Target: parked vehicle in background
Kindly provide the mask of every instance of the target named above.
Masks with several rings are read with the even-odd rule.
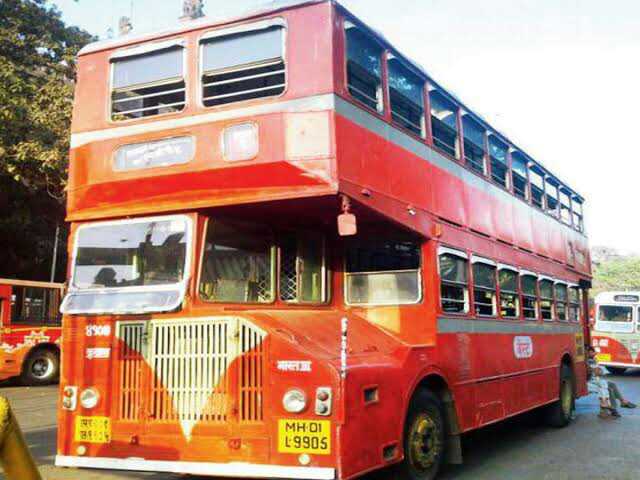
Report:
[[[59,377],[60,366],[61,316],[59,309],[64,290],[64,284],[4,279],[0,279],[0,381],[17,376],[24,385],[42,385],[56,382]]]
[[[611,373],[622,374],[629,368],[640,368],[640,292],[602,292],[595,297],[595,321],[592,333],[592,344],[596,350],[598,363],[605,366]]]
[[[71,141],[68,218],[72,222],[69,290],[64,302],[63,362],[57,466],[160,471],[243,478],[348,479],[395,464],[407,479],[432,479],[443,461],[461,461],[460,434],[542,406],[550,423],[561,428],[571,422],[575,397],[587,394],[584,349],[590,266],[580,195],[480,117],[349,12],[333,1],[289,1],[237,18],[200,20],[160,34],[129,36],[87,46],[79,55]]]

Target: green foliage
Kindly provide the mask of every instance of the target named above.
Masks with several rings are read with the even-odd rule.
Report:
[[[80,48],[92,40],[92,36],[78,28],[65,25],[58,10],[44,0],[0,0],[0,250],[0,276],[19,276],[25,278],[46,278],[51,262],[50,257],[56,224],[64,219],[64,191],[67,175],[70,124],[75,73],[75,57]]]
[[[621,290],[624,291],[633,290],[640,291],[640,257],[632,256],[634,257],[624,257],[612,259],[595,266],[594,271],[594,287],[592,295],[605,291]]]

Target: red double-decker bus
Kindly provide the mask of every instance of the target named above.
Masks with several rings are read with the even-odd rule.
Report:
[[[0,279],[0,381],[16,377],[25,385],[44,385],[58,381],[60,368],[61,316],[59,309],[64,290],[64,285],[57,283],[38,282],[13,279]]]
[[[431,479],[443,462],[461,462],[461,434],[541,406],[551,424],[565,427],[571,420],[575,398],[586,394],[584,346],[590,267],[581,196],[442,87],[423,70],[335,1],[300,1],[231,18],[201,20],[153,35],[126,37],[90,45],[80,52],[72,131],[68,207],[71,234],[69,291],[63,303],[63,359],[57,466],[143,470],[244,478],[350,479],[394,464],[404,479]]]

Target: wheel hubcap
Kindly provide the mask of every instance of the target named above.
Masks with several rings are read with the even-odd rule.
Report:
[[[409,453],[411,464],[417,471],[426,471],[433,467],[436,463],[438,455],[442,447],[440,443],[439,427],[432,417],[422,414],[416,418],[412,426],[409,438]]]
[[[33,376],[40,379],[47,378],[51,373],[53,369],[53,363],[50,359],[46,358],[37,358],[33,363],[31,369]]]

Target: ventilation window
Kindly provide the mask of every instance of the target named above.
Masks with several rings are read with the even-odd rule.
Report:
[[[381,68],[382,50],[381,46],[372,38],[357,28],[349,26],[346,31],[347,55],[347,81],[349,93],[357,100],[370,108],[379,112],[383,112],[382,89],[382,72]]]
[[[434,146],[454,157],[458,158],[458,138],[457,115],[458,107],[447,99],[440,93],[434,90],[430,92],[430,97],[431,119],[433,140]]]
[[[184,49],[180,46],[174,45],[164,49],[142,54],[112,60],[111,120],[116,121],[135,119],[182,111],[185,106],[185,87],[183,59]]]
[[[284,28],[277,25],[260,30],[220,36],[204,40],[202,44],[202,71],[203,105],[209,107],[254,99],[281,95],[286,89],[286,71],[284,55]]]
[[[525,200],[528,200],[528,186],[527,163],[526,158],[518,152],[514,152],[512,155],[512,176],[513,190],[515,195]]]
[[[471,169],[483,175],[486,173],[485,158],[485,130],[482,126],[467,115],[463,117],[464,151],[465,160]]]
[[[491,165],[491,176],[493,182],[505,188],[509,188],[508,174],[509,172],[507,161],[507,155],[508,149],[507,145],[492,135],[489,138],[489,153]]]
[[[397,125],[410,131],[420,136],[424,136],[424,81],[399,62],[399,59],[391,58],[388,63],[389,69],[388,75],[389,79],[390,102],[393,122]]]

